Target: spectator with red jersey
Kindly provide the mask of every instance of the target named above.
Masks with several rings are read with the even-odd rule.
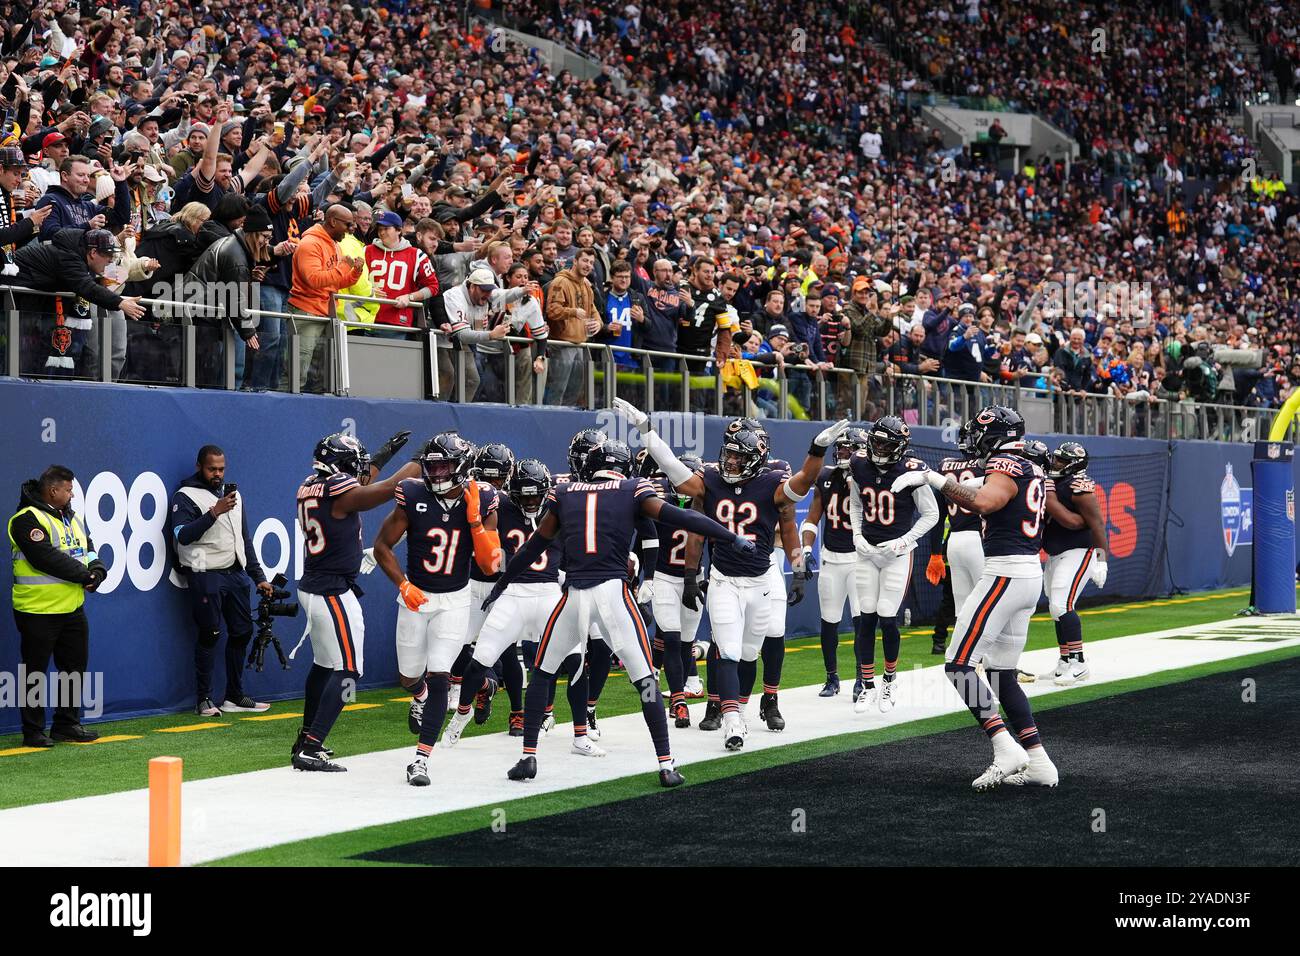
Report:
[[[409,329],[423,327],[423,308],[417,306],[439,294],[440,288],[435,270],[426,253],[402,237],[403,218],[395,212],[385,212],[376,217],[377,237],[365,247],[365,258],[375,297],[396,300],[398,305],[380,304],[374,325]],[[397,338],[398,332],[380,333]]]

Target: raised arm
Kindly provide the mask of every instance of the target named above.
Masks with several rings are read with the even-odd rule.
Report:
[[[615,398],[612,403],[614,409],[639,430],[643,438],[643,442],[649,453],[679,493],[697,498],[705,493],[703,480],[677,458],[668,444],[654,430],[648,415],[623,399]]]
[[[781,507],[783,497],[796,502],[804,499],[814,484],[824,464],[824,459],[827,451],[835,441],[849,427],[849,419],[842,419],[822,431],[814,438],[802,467],[782,483],[777,492],[776,503]]]
[[[396,473],[388,479],[353,488],[334,499],[333,509],[337,518],[353,512],[370,510],[392,499],[399,483],[407,478],[415,478],[420,476],[420,466],[414,462],[408,462]]]

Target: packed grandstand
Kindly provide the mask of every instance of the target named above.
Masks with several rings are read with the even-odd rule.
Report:
[[[460,346],[441,362],[442,398],[580,406],[608,402],[614,391],[583,389],[583,364],[606,345],[603,373],[720,376],[730,412],[769,416],[874,415],[927,378],[969,383],[974,402],[1000,384],[1059,398],[1105,397],[1130,406],[1278,408],[1295,387],[1300,204],[1254,145],[1240,117],[1249,104],[1286,102],[1300,83],[1294,12],[1277,3],[1222,4],[935,2],[776,5],[736,2],[450,4],[408,2],[277,5],[214,2],[92,6],[54,2],[5,3],[3,44],[5,309],[21,314],[19,335],[7,334],[9,373],[184,383],[172,290],[231,279],[258,284],[220,319],[194,318],[215,347],[201,350],[196,384],[220,384],[222,347],[237,353],[229,386],[330,390],[324,344],[294,317],[339,314],[359,336],[419,334]],[[931,106],[960,106],[1007,118],[1032,113],[1078,145],[1050,156],[1012,145],[1000,120],[981,138],[955,145],[925,118]],[[107,291],[65,302],[68,255],[95,266],[86,239],[100,227],[115,236],[90,284]],[[312,225],[338,242],[328,263],[306,262]],[[242,273],[211,247],[234,235],[249,257]],[[1156,411],[1141,411],[1129,433],[1155,433]],[[291,373],[293,344],[301,354],[302,380]]]

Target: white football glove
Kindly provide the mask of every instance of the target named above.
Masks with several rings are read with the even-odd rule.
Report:
[[[846,431],[850,423],[848,419],[842,419],[821,431],[814,439],[813,444],[823,449],[827,449],[835,442],[838,437]]]
[[[898,494],[903,491],[915,488],[927,483],[927,472],[917,470],[907,472],[899,476],[891,486],[891,493]]]
[[[936,493],[940,493],[950,477],[937,471],[931,470],[926,470],[923,474],[925,480]]]
[[[1090,575],[1091,579],[1098,589],[1104,588],[1107,577],[1108,569],[1105,553],[1100,549],[1094,549],[1092,566]]]
[[[654,592],[654,579],[649,579],[643,581],[639,586],[637,592],[637,603],[641,605],[648,605],[652,603]]]
[[[883,543],[877,547],[880,552],[887,553],[895,557],[899,557],[907,554],[913,547],[912,542],[905,538],[901,537]]]
[[[637,408],[627,401],[620,398],[613,398],[612,407],[643,434],[651,430],[649,415]]]
[[[360,573],[367,575],[374,571],[377,566],[377,562],[374,556],[374,552],[373,548],[368,548],[363,551],[360,567]]]
[[[863,536],[854,536],[854,546],[858,555],[865,558],[872,558],[880,555],[877,547],[868,542]]]

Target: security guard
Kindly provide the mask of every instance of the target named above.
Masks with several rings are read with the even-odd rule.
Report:
[[[196,473],[184,481],[172,498],[169,516],[169,534],[174,544],[178,564],[186,578],[198,640],[195,653],[197,696],[196,715],[217,716],[224,712],[267,711],[269,704],[256,702],[243,692],[241,680],[247,648],[254,632],[249,595],[250,578],[260,592],[269,597],[273,590],[257,560],[238,488],[225,482],[226,460],[221,448],[207,444],[198,451]],[[227,630],[225,696],[219,707],[212,701],[211,684],[216,645],[220,642],[223,618]]]
[[[22,706],[23,745],[30,747],[52,747],[55,740],[87,743],[98,739],[98,734],[81,725],[81,702],[75,688],[85,686],[88,652],[89,626],[83,607],[86,591],[94,591],[107,577],[107,569],[97,558],[87,529],[71,508],[74,474],[64,466],[52,465],[37,479],[24,482],[18,511],[7,524],[13,559],[12,605],[21,641],[21,661],[27,675],[41,675],[40,689],[50,686],[45,674],[52,654],[59,675],[51,735],[45,732],[45,711],[51,695],[46,693]]]

